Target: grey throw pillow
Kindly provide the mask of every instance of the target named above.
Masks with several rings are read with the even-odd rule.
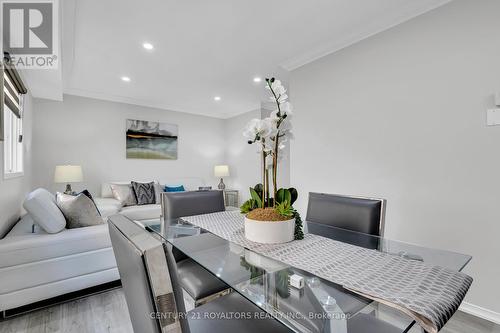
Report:
[[[66,219],[66,227],[69,229],[103,224],[104,222],[97,209],[93,201],[89,197],[82,193],[75,196],[69,195],[62,193],[57,193],[56,198],[57,205]]]
[[[111,184],[110,186],[112,191],[113,197],[119,201],[120,201],[123,206],[128,206],[137,205],[137,201],[131,184]]]
[[[137,201],[137,204],[139,205],[156,204],[155,183],[153,182],[147,183],[143,183],[133,182],[132,180],[131,184],[134,190]]]

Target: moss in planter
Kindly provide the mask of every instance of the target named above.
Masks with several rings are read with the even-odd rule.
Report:
[[[290,218],[285,216],[280,215],[274,208],[258,208],[251,211],[247,214],[247,218],[254,220],[261,221],[275,221],[277,222],[290,220]]]

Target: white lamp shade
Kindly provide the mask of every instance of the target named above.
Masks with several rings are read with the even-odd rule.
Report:
[[[65,165],[56,166],[54,177],[54,183],[75,183],[83,181],[83,174],[81,166]]]
[[[229,172],[229,167],[226,165],[216,165],[214,168],[214,176],[217,177],[227,177],[230,175]]]

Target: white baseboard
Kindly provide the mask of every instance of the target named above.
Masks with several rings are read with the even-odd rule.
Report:
[[[489,310],[473,304],[465,302],[463,302],[460,307],[459,310],[461,311],[472,315],[492,322],[500,325],[500,313]]]

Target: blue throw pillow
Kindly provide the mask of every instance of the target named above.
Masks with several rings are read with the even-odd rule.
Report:
[[[164,192],[181,192],[185,191],[184,186],[182,185],[178,186],[165,186],[164,188]]]

